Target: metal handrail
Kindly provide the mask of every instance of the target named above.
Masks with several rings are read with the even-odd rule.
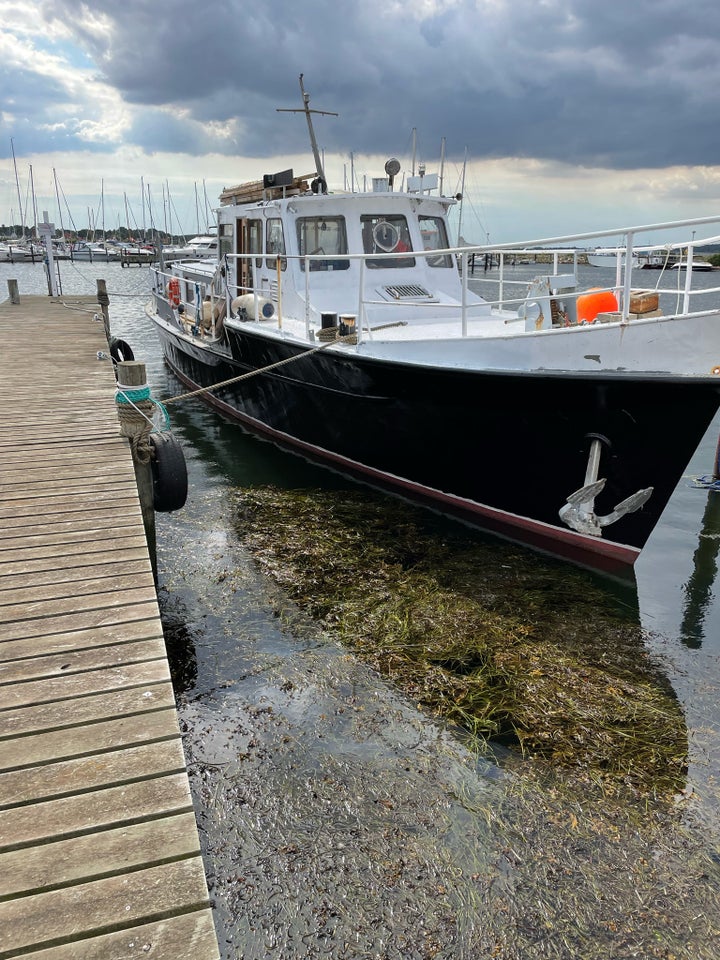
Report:
[[[505,285],[526,284],[527,280],[516,280],[505,275],[506,257],[511,256],[541,255],[550,262],[538,262],[538,268],[549,267],[548,276],[557,276],[564,262],[571,258],[568,273],[576,277],[579,258],[590,251],[586,248],[570,247],[564,244],[622,235],[624,243],[602,250],[616,254],[616,284],[603,288],[615,292],[621,304],[621,320],[628,323],[631,288],[682,296],[682,312],[689,313],[691,298],[696,294],[707,294],[713,290],[692,288],[692,266],[696,248],[720,241],[720,235],[683,242],[661,243],[636,245],[635,241],[638,234],[720,223],[720,215],[600,231],[594,231],[522,242],[468,245],[439,249],[381,253],[384,260],[430,257],[450,257],[459,270],[461,278],[460,302],[416,303],[416,308],[429,307],[460,311],[462,335],[467,336],[469,319],[475,306],[469,296],[471,279],[478,283],[491,282],[500,284],[498,300],[483,301],[483,305],[505,309],[524,302],[524,298],[505,298]],[[311,263],[331,260],[358,261],[357,334],[359,343],[365,330],[370,335],[367,317],[367,306],[395,307],[396,303],[376,300],[365,294],[366,261],[379,257],[377,253],[292,254],[274,252],[272,257],[303,262],[305,277],[305,334],[310,337],[312,315],[319,312],[311,303]],[[669,289],[633,284],[633,252],[662,251],[685,251],[686,274],[683,288]],[[469,259],[478,255],[493,254],[498,256],[499,274],[498,278],[471,277],[468,269]],[[253,252],[242,254],[228,254],[227,259],[250,260],[269,257],[268,253]],[[564,289],[563,298],[577,298],[583,291]],[[281,296],[281,278],[279,270],[277,296]],[[171,275],[156,269],[156,278]],[[245,287],[236,287],[236,294],[246,291]],[[229,287],[226,296],[231,299]]]

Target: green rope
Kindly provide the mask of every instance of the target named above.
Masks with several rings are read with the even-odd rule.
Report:
[[[131,389],[118,385],[116,400],[119,403],[134,403],[151,399],[150,388],[147,386],[137,389]]]
[[[150,387],[146,386],[136,389],[127,388],[118,384],[116,388],[116,402],[119,404],[125,404],[135,408],[145,419],[150,420],[137,406],[138,403],[149,401],[152,404],[161,412],[164,422],[163,430],[168,430],[170,426],[170,418],[167,409],[163,403],[151,397]]]

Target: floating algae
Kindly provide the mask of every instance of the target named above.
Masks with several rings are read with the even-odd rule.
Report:
[[[682,787],[688,759],[685,720],[671,687],[647,653],[639,624],[621,615],[589,575],[505,545],[491,544],[435,521],[424,512],[364,491],[335,494],[257,488],[235,493],[238,531],[262,570],[279,583],[290,598],[361,659],[389,678],[421,708],[469,733],[476,743],[493,738],[610,789],[623,784],[643,793],[671,794]]]

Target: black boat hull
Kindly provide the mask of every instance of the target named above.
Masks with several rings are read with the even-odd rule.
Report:
[[[616,573],[631,565],[650,535],[720,403],[720,384],[706,379],[610,373],[483,373],[378,361],[353,351],[318,352],[251,330],[226,328],[233,357],[220,357],[159,325],[165,356],[175,373],[191,387],[202,387],[251,373],[244,379],[201,396],[242,423],[245,428],[307,458],[390,491],[424,503],[510,539],[593,568]],[[608,482],[595,504],[597,514],[609,514],[615,505],[641,488],[654,488],[646,505],[605,528],[601,538],[566,529],[557,515],[569,495],[584,485],[591,438],[602,437],[600,473]],[[252,373],[291,357],[293,361],[267,372]]]

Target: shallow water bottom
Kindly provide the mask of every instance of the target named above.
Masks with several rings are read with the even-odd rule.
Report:
[[[160,528],[161,599],[179,698],[179,713],[223,958],[448,958],[605,958],[610,957],[717,958],[720,867],[683,794],[672,804],[626,803],[510,754],[479,756],[326,635],[257,569],[236,531],[227,498],[209,489]]]

